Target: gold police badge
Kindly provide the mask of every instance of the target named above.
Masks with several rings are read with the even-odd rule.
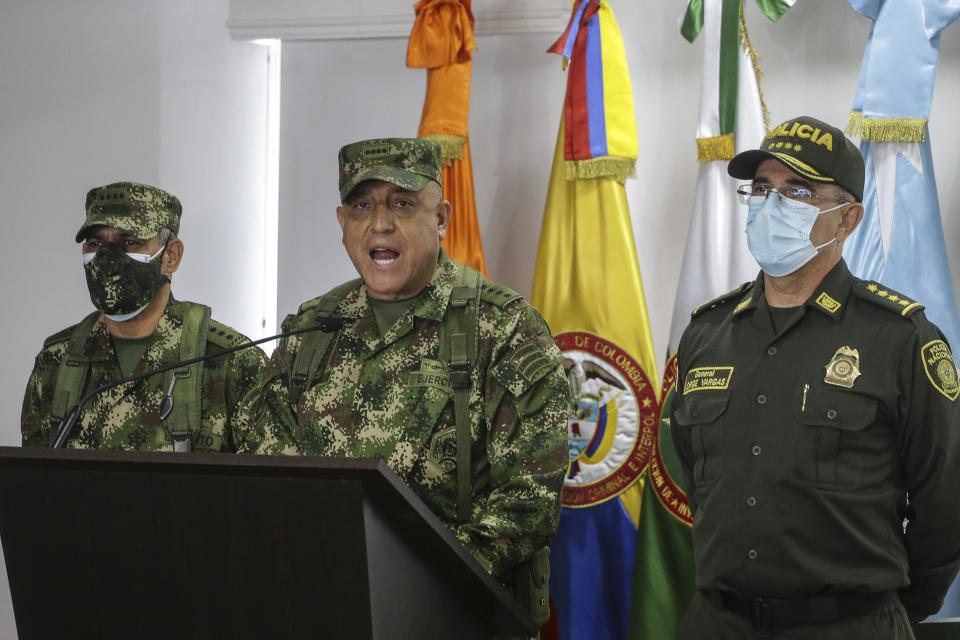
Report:
[[[942,394],[953,402],[960,394],[960,385],[956,365],[949,347],[943,340],[935,340],[924,345],[921,350],[926,375],[933,386]]]
[[[826,375],[824,379],[825,383],[852,389],[855,379],[861,375],[859,367],[859,353],[857,349],[853,349],[848,346],[843,346],[838,349],[830,361],[825,367],[826,371]]]

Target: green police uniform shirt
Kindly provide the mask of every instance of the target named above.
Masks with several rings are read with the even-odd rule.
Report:
[[[173,451],[173,442],[160,417],[160,403],[167,391],[170,372],[123,384],[94,396],[85,404],[66,447],[78,448]],[[257,347],[249,348],[208,360],[203,365],[199,432],[191,435],[190,450],[206,452],[235,451],[238,420],[244,396],[252,392],[266,363],[266,355]],[[73,326],[47,339],[36,360],[26,388],[21,417],[23,446],[49,446],[52,434],[57,427],[52,418],[53,395],[60,364],[67,352]],[[179,361],[181,331],[186,311],[192,303],[176,301],[171,296],[154,332],[153,338],[132,373],[136,374]],[[90,366],[81,395],[101,385],[123,377],[111,336],[101,315],[95,323],[83,349]],[[249,342],[247,338],[223,324],[210,319],[205,353]]]
[[[321,356],[324,363],[310,388],[294,399],[290,384],[290,370],[303,339],[300,335],[284,339],[275,351],[264,375],[264,385],[251,410],[259,435],[239,444],[241,452],[375,458],[384,459],[488,570],[498,575],[550,541],[559,523],[561,482],[567,465],[566,434],[568,386],[563,373],[561,356],[542,317],[514,292],[484,279],[480,296],[477,362],[472,364],[469,409],[471,436],[472,514],[468,522],[457,522],[456,435],[453,393],[441,351],[441,330],[458,273],[467,268],[441,254],[435,276],[413,304],[382,337],[361,282],[344,295],[333,315],[344,319],[342,328]],[[284,330],[313,326],[317,323],[308,306],[284,322]]]
[[[942,333],[927,320],[919,304],[879,285],[854,278],[842,260],[830,271],[798,313],[775,334],[764,295],[762,277],[697,310],[679,345],[677,388],[671,414],[673,439],[682,465],[691,510],[697,586],[701,589],[733,590],[758,597],[796,597],[898,590],[912,620],[937,612],[960,563],[960,412],[957,370]]]

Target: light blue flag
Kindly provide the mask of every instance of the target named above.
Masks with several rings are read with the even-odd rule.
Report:
[[[844,245],[844,256],[852,272],[860,278],[876,280],[926,305],[926,316],[940,328],[955,352],[960,350],[960,325],[944,240],[927,125],[938,58],[940,31],[960,16],[960,0],[847,0],[854,10],[874,21],[864,57],[848,133],[861,136],[860,148],[865,160],[864,220]],[[952,587],[937,618],[960,616],[960,580]]]

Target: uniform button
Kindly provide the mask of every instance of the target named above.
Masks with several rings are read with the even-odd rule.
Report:
[[[831,409],[827,411],[827,418],[830,420],[834,420],[837,416],[837,411],[833,409]]]
[[[754,507],[756,506],[758,501],[757,501],[756,497],[752,496],[751,496],[747,498],[746,502],[749,507]]]
[[[758,556],[758,552],[754,549],[750,549],[747,553],[748,558],[752,560],[756,560]]]
[[[761,405],[765,405],[767,401],[767,397],[763,394],[761,392],[756,398],[756,400],[757,404]]]
[[[767,351],[768,356],[775,356],[778,350],[776,346],[770,346]]]
[[[758,456],[761,454],[762,450],[760,446],[758,445],[754,445],[751,450],[751,452],[754,456]]]

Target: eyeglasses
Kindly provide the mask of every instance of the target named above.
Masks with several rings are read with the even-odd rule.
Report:
[[[771,188],[765,185],[744,184],[739,186],[737,190],[741,203],[748,205],[752,198],[759,198],[764,201],[771,193],[775,193],[781,198],[785,197],[792,200],[808,203],[814,200],[824,200],[836,202],[842,204],[850,203],[850,201],[822,195],[803,187],[796,187],[786,186],[779,189]]]

